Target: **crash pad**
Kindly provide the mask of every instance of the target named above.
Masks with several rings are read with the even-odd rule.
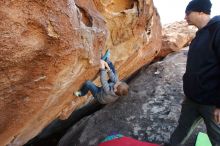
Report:
[[[118,138],[110,140],[111,141],[106,141],[99,144],[98,146],[159,146],[158,144],[154,144],[152,143],[139,141],[129,137],[124,136],[119,138]]]
[[[197,137],[195,146],[212,146],[212,145],[207,134],[200,132],[199,133]]]

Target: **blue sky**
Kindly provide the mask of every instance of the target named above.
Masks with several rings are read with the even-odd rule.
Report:
[[[191,0],[153,0],[156,7],[157,8],[160,15],[162,24],[172,23],[172,22],[184,20],[185,14],[185,8],[189,2]],[[220,0],[211,0],[212,4],[211,16],[220,15]]]

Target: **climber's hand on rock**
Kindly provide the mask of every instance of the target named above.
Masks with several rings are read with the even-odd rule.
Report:
[[[100,59],[100,69],[105,69],[105,64],[106,62],[104,60]]]
[[[110,70],[110,68],[107,62],[103,63],[105,64],[105,68],[108,70]]]

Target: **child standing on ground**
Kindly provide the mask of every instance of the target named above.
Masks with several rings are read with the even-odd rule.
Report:
[[[101,58],[100,63],[100,75],[101,87],[96,86],[95,84],[90,81],[86,81],[80,90],[74,93],[77,96],[83,96],[87,94],[90,91],[95,99],[102,104],[107,104],[116,101],[120,96],[124,96],[128,94],[128,91],[129,87],[125,82],[119,81],[113,64],[112,63],[109,59],[110,55],[110,51],[108,50],[107,50],[104,56]],[[107,79],[107,74],[108,72],[109,80],[107,80]]]

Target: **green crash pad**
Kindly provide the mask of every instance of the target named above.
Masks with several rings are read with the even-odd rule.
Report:
[[[212,146],[212,145],[207,134],[200,132],[198,133],[200,134],[198,134],[195,146]]]

